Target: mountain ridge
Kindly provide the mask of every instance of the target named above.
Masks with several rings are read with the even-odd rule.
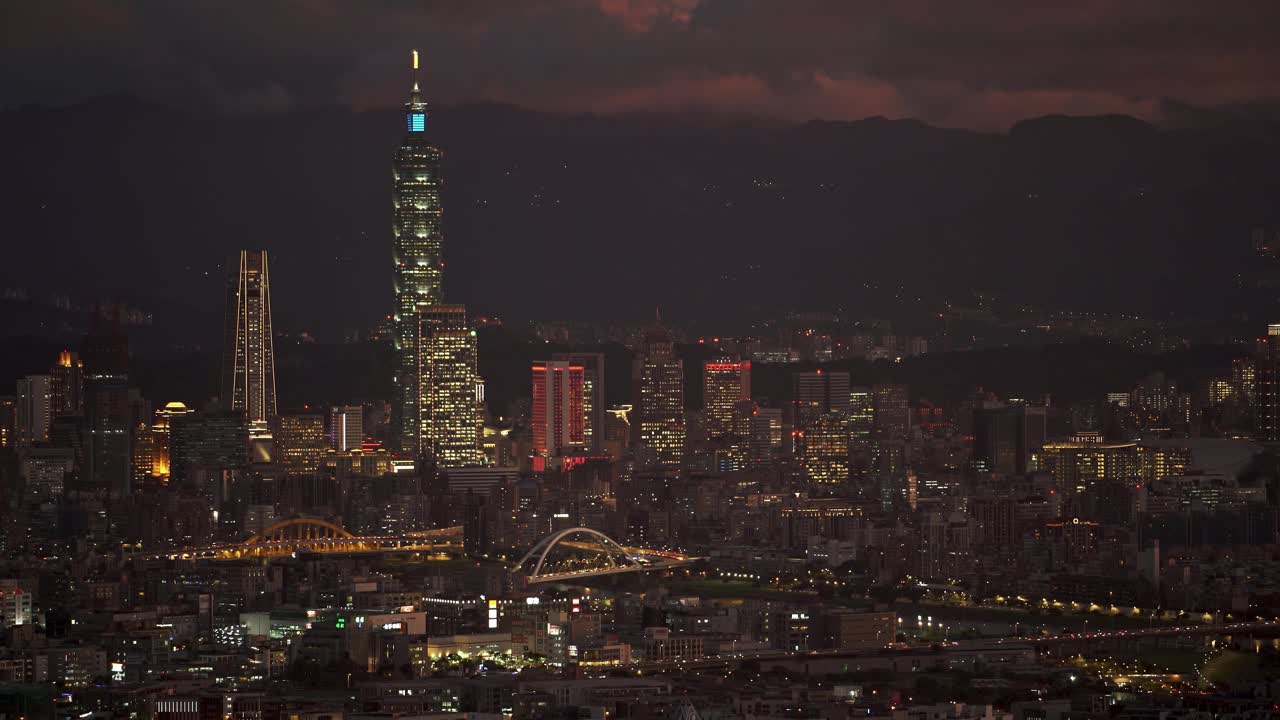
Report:
[[[1260,292],[1229,286],[1252,259],[1251,228],[1280,232],[1280,149],[1269,141],[1220,129],[1164,129],[1126,115],[1029,118],[1002,134],[936,127],[915,120],[878,118],[776,124],[741,118],[650,114],[559,116],[504,104],[433,107],[427,130],[445,154],[446,295],[489,315],[597,319],[647,316],[656,301],[691,318],[736,324],[785,309],[842,307],[915,314],[966,301],[976,289],[1044,306],[1149,311],[1208,302],[1216,313],[1271,310]],[[149,294],[216,310],[221,302],[220,259],[240,247],[265,247],[273,253],[278,326],[330,335],[372,325],[390,306],[390,159],[403,131],[398,111],[333,108],[233,118],[114,95],[63,108],[23,108],[0,113],[0,148],[11,161],[0,201],[15,248],[0,283],[101,293],[145,286]],[[923,299],[907,309],[883,289],[902,285]],[[1206,302],[1182,290],[1196,283],[1216,291]],[[1038,268],[1052,260],[1062,271],[1037,281]],[[61,249],[53,264],[45,248]]]

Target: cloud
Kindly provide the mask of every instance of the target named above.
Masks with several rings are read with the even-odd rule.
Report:
[[[287,111],[294,106],[294,97],[281,83],[272,81],[260,86],[224,93],[218,96],[217,105],[229,114],[240,115],[275,114]]]
[[[173,102],[201,102],[234,112],[277,112],[293,107],[340,102],[356,107],[395,106],[403,97],[409,48],[423,51],[424,88],[436,103],[499,100],[564,112],[698,109],[788,117],[860,118],[868,115],[915,116],[933,123],[997,129],[1028,115],[1053,112],[1124,112],[1159,121],[1164,100],[1210,108],[1280,99],[1280,44],[1273,35],[1280,22],[1280,3],[1242,2],[1226,6],[1189,0],[1057,1],[847,0],[387,0],[278,0],[253,3],[161,2],[154,0],[44,0],[0,9],[0,95],[10,104],[71,101],[122,90]]]
[[[780,84],[772,84],[762,77],[744,73],[721,75],[707,73],[676,74],[655,83],[615,90],[580,100],[590,112],[601,113],[649,111],[674,112],[686,111],[739,113],[754,115],[768,115],[793,119],[863,117],[877,115],[900,117],[906,114],[906,107],[896,89],[884,83],[862,77],[834,78],[822,73]]]
[[[687,28],[692,18],[692,13],[698,5],[698,0],[596,0],[596,6],[603,15],[619,20],[630,32],[649,32],[659,23],[678,28]]]

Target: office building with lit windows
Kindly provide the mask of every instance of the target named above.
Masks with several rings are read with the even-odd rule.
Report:
[[[78,353],[65,350],[60,353],[58,360],[50,370],[50,406],[51,418],[84,415],[84,364]]]
[[[656,326],[646,334],[644,346],[636,361],[632,375],[638,390],[636,414],[638,431],[637,465],[648,470],[679,471],[683,461],[686,437],[686,424],[683,387],[684,373],[682,360],[675,355],[673,340],[665,329]]]
[[[361,448],[364,440],[363,417],[363,407],[358,405],[333,406],[329,413],[329,439],[330,447],[340,452],[344,452]]]
[[[443,298],[442,286],[444,266],[442,253],[441,154],[425,137],[427,105],[422,98],[417,80],[418,55],[414,50],[412,91],[405,106],[407,130],[393,161],[394,308],[392,319],[396,357],[394,420],[398,425],[400,450],[416,455],[421,432],[416,420],[421,414],[417,406],[420,396],[430,391],[417,387],[420,378],[418,305],[440,305]]]
[[[485,464],[483,445],[484,398],[482,381],[478,374],[476,331],[466,323],[465,307],[460,305],[421,305],[416,309],[419,329],[417,339],[418,437],[414,443],[423,459],[441,468],[480,466]]]
[[[198,412],[172,415],[169,430],[170,484],[189,489],[205,489],[203,484],[220,475],[223,470],[241,470],[248,462],[248,426],[243,414],[238,412]]]
[[[110,327],[98,328],[85,339],[85,409],[87,437],[85,465],[88,471],[82,479],[85,484],[96,489],[108,491],[117,496],[127,495],[131,490],[131,433],[136,424],[132,422],[128,381],[128,346],[126,337],[119,331],[117,319]]]
[[[773,408],[753,407],[749,422],[750,464],[755,465],[766,465],[771,463],[784,447],[783,409]]]
[[[824,484],[844,483],[849,479],[849,434],[847,413],[828,412],[810,420],[797,434],[801,463],[810,482]]]
[[[1032,455],[1046,442],[1046,409],[1042,406],[1023,404],[977,408],[974,412],[973,423],[973,461],[975,468],[981,471],[1009,475],[1027,473]]]
[[[704,423],[708,439],[715,440],[733,436],[741,436],[747,434],[743,424],[745,417],[741,403],[751,399],[751,364],[749,360],[720,359],[704,362],[703,369]]]
[[[268,257],[266,251],[242,251],[228,262],[225,314],[221,398],[223,410],[244,413],[248,422],[269,422],[277,413],[274,357]]]
[[[888,440],[903,440],[909,435],[911,426],[910,415],[909,395],[907,386],[895,384],[879,384],[872,387],[872,395],[874,415],[874,428],[876,436]]]
[[[301,413],[277,415],[273,430],[274,451],[273,460],[291,474],[305,474],[319,471],[323,463],[329,445],[324,423],[324,416],[318,413]]]
[[[533,445],[534,454],[542,458],[559,457],[567,451],[585,448],[584,377],[584,368],[566,360],[536,361],[532,367],[532,402],[531,406]]]
[[[154,436],[149,426],[145,423],[140,423],[131,430],[130,450],[131,454],[130,474],[132,488],[134,492],[146,491],[150,489],[148,485],[154,480],[152,469],[154,465]]]
[[[25,484],[26,495],[30,500],[43,501],[59,497],[63,494],[67,479],[75,470],[75,454],[73,449],[49,446],[26,448],[20,456],[20,472]]]
[[[174,401],[155,411],[151,431],[152,459],[151,475],[161,480],[162,484],[167,484],[170,474],[170,429],[175,419],[190,414],[194,411],[181,402]]]
[[[1280,441],[1280,324],[1270,324],[1266,336],[1258,339],[1253,374],[1255,399],[1254,414],[1255,438],[1260,441],[1271,442]]]
[[[849,411],[850,397],[850,376],[848,372],[818,370],[793,373],[792,380],[793,423],[798,427],[803,427],[819,417],[829,413],[845,414]]]
[[[0,585],[0,629],[8,629],[16,626],[31,625],[33,621],[33,595],[15,583],[10,582]]]
[[[26,446],[39,442],[47,441],[52,417],[51,412],[50,375],[27,375],[16,382],[16,415],[18,444]]]
[[[1069,494],[1083,492],[1096,482],[1137,482],[1142,476],[1138,447],[1136,443],[1105,443],[1098,436],[1081,434],[1069,441],[1046,443],[1038,452],[1034,452],[1031,467],[1033,471],[1046,472],[1052,475],[1059,491]]]
[[[1185,475],[1192,466],[1192,449],[1174,440],[1153,439],[1142,443],[1138,448],[1139,469],[1143,482],[1149,484],[1166,480],[1167,478]]]
[[[861,386],[850,388],[849,415],[851,441],[858,447],[866,447],[872,439],[875,419],[872,388]]]
[[[15,447],[17,443],[17,401],[16,396],[0,396],[0,448],[8,448]]]
[[[1257,363],[1254,357],[1237,358],[1232,361],[1231,374],[1231,383],[1235,391],[1236,396],[1247,405],[1251,405],[1256,401],[1257,379]]]

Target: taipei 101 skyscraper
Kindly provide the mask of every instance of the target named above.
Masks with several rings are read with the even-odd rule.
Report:
[[[439,305],[442,301],[442,280],[444,265],[442,255],[441,152],[428,141],[425,133],[426,107],[417,81],[418,53],[413,51],[413,87],[406,105],[406,133],[394,159],[394,294],[393,330],[397,361],[395,379],[395,420],[401,452],[417,455],[419,448],[418,407],[419,397],[418,326],[417,309],[420,304]]]

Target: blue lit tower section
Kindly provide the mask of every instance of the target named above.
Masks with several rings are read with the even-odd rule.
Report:
[[[395,417],[402,452],[416,455],[419,451],[417,426],[419,393],[418,382],[417,306],[421,304],[438,305],[442,300],[442,278],[444,266],[442,254],[440,151],[428,142],[425,133],[427,107],[421,96],[417,79],[418,55],[414,50],[412,91],[406,104],[406,134],[395,156],[393,167],[395,302],[393,317],[395,350],[397,355]]]

